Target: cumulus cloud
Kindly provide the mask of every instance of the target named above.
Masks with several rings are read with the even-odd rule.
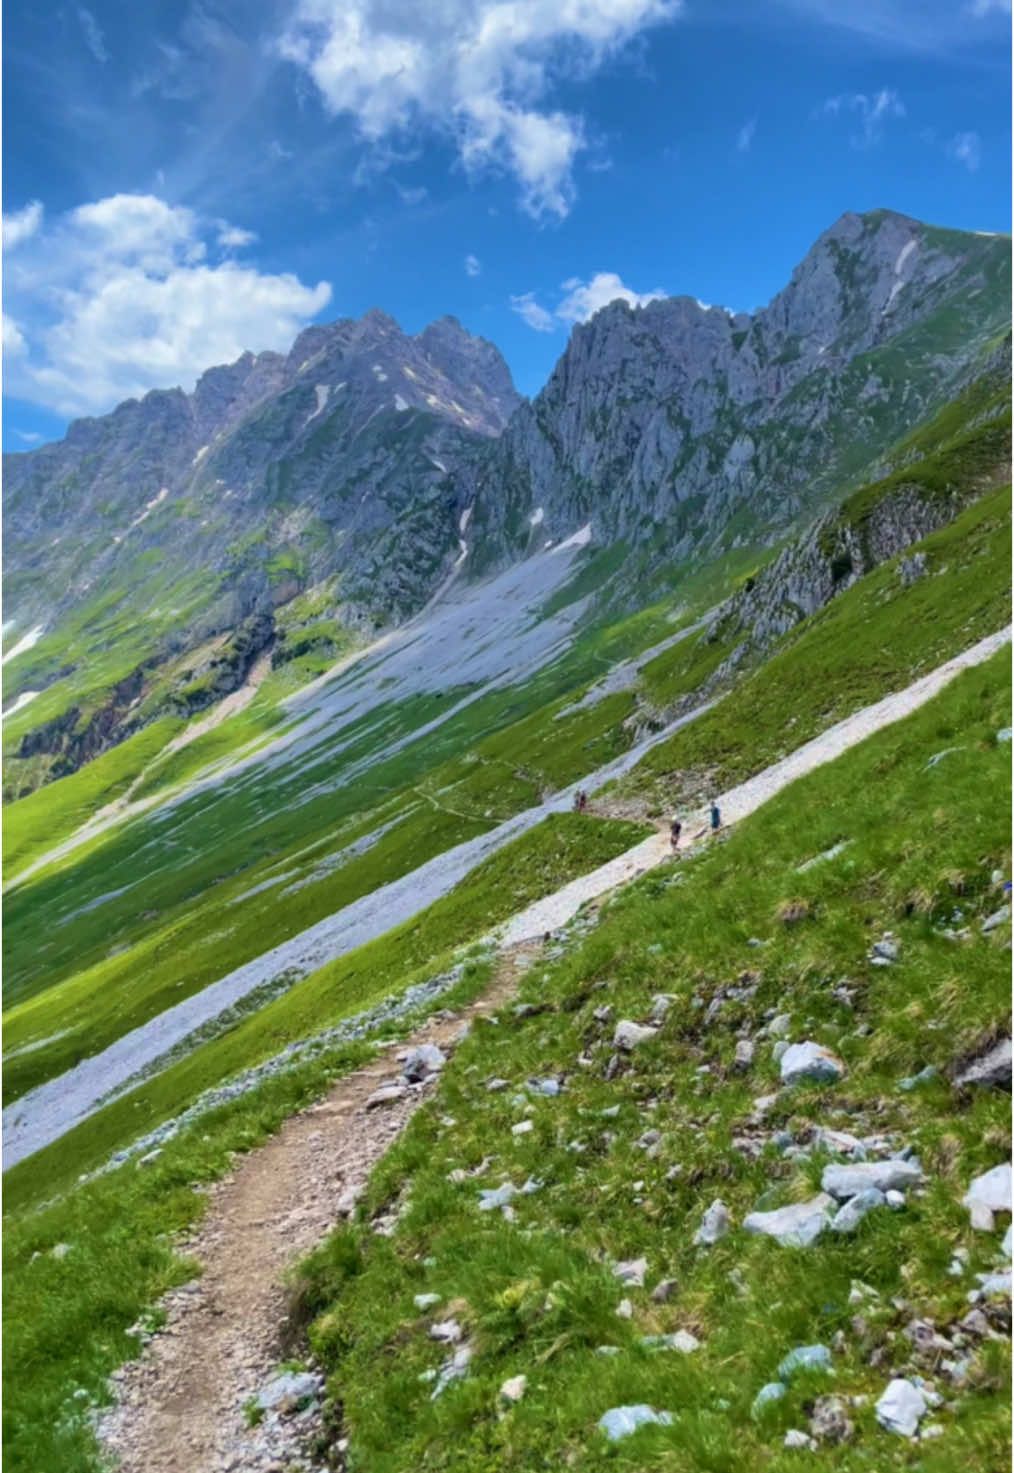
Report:
[[[667,295],[659,288],[641,294],[626,286],[617,273],[599,272],[586,281],[579,278],[570,278],[562,284],[563,297],[551,312],[538,303],[533,292],[511,297],[512,308],[531,327],[538,331],[548,332],[561,324],[569,325],[586,321],[603,307],[619,299],[631,306],[640,306]]]
[[[40,201],[32,201],[19,211],[2,214],[2,233],[3,245],[6,250],[12,249],[36,233],[42,223],[43,215],[43,207]]]
[[[873,94],[858,93],[841,95],[827,99],[820,111],[826,116],[852,115],[857,117],[861,132],[853,136],[852,141],[855,146],[868,147],[878,142],[882,134],[885,123],[892,118],[903,118],[906,114],[906,108],[895,90],[884,88]]]
[[[737,152],[748,152],[751,148],[756,131],[757,119],[753,118],[744,123],[738,132],[736,142]]]
[[[290,273],[266,274],[221,254],[224,245],[249,234],[223,222],[202,222],[193,212],[150,195],[121,194],[83,205],[52,221],[38,235],[32,251],[14,253],[7,263],[6,288],[22,347],[8,376],[8,392],[66,415],[104,412],[125,398],[139,396],[154,387],[191,386],[204,368],[235,359],[243,350],[286,349],[298,331],[327,305],[332,291],[325,281],[309,287]]]
[[[971,172],[977,171],[981,162],[981,141],[978,134],[973,131],[957,133],[947,144],[946,149],[949,156],[961,164]]]
[[[298,0],[294,14],[278,43],[280,54],[309,73],[331,113],[353,118],[362,137],[371,144],[426,126],[453,137],[461,163],[470,172],[508,170],[518,182],[521,206],[535,218],[566,216],[574,197],[573,164],[586,143],[583,118],[545,105],[552,85],[561,78],[585,78],[645,29],[672,20],[682,8],[682,0],[442,0],[441,4],[418,5],[380,0]]]
[[[482,269],[481,264],[477,257],[473,254],[466,255],[464,263],[466,274],[471,277],[476,277],[480,275]]]

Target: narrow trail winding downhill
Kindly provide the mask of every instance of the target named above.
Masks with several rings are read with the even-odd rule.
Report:
[[[284,1282],[286,1269],[319,1242],[349,1210],[374,1166],[429,1092],[424,1085],[377,1109],[366,1108],[372,1092],[399,1076],[393,1059],[381,1056],[338,1082],[323,1101],[290,1118],[264,1145],[238,1160],[234,1172],[210,1189],[207,1214],[180,1250],[201,1263],[202,1275],[163,1299],[168,1321],[141,1356],[113,1375],[118,1401],[98,1426],[101,1446],[123,1473],[269,1473],[295,1463],[307,1469],[320,1467],[298,1449],[299,1417],[267,1418],[252,1428],[243,1409],[266,1384],[284,1354],[289,1298]],[[494,1011],[510,994],[541,948],[526,946],[501,955],[494,978],[480,999],[454,1015],[437,1016],[396,1046],[400,1050],[430,1042],[448,1052],[471,1019]]]
[[[102,1447],[124,1473],[281,1473],[299,1450],[292,1440],[301,1418],[269,1416],[251,1428],[243,1408],[264,1386],[284,1353],[288,1302],[284,1279],[286,1268],[315,1245],[349,1209],[372,1169],[427,1094],[419,1086],[374,1110],[366,1106],[375,1089],[397,1078],[396,1066],[380,1057],[338,1082],[324,1101],[289,1119],[267,1143],[239,1160],[233,1173],[211,1189],[208,1212],[194,1236],[180,1246],[203,1266],[201,1276],[162,1301],[169,1319],[141,1357],[114,1374],[118,1402],[98,1426]],[[450,1051],[470,1019],[496,1010],[513,992],[520,977],[539,957],[543,935],[564,925],[584,903],[593,902],[666,858],[672,850],[663,832],[527,908],[498,932],[500,955],[492,982],[479,999],[456,1014],[437,1014],[398,1048],[431,1041]],[[962,670],[983,662],[1011,638],[1007,629],[988,638],[903,690],[849,717],[720,799],[727,822],[746,816],[784,786],[918,708]],[[301,1464],[313,1473],[324,1469],[305,1454]]]

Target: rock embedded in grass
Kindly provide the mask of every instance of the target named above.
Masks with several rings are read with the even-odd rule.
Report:
[[[994,1214],[998,1212],[1011,1213],[1012,1197],[1012,1184],[1011,1163],[1002,1163],[974,1179],[962,1200],[964,1206],[969,1209],[972,1228],[981,1231],[992,1231],[994,1226]]]
[[[889,1190],[909,1189],[923,1182],[923,1172],[917,1162],[895,1159],[876,1162],[863,1162],[846,1165],[830,1165],[824,1168],[821,1179],[822,1189],[841,1201],[846,1201],[872,1189],[884,1194]]]
[[[854,1433],[854,1425],[848,1415],[846,1402],[841,1396],[827,1395],[817,1398],[814,1404],[810,1424],[810,1432],[818,1442],[835,1444],[850,1441]]]
[[[777,1373],[780,1380],[789,1381],[796,1372],[817,1370],[824,1371],[831,1371],[831,1351],[822,1344],[812,1344],[795,1348],[786,1355],[778,1366]]]
[[[916,1434],[921,1420],[928,1410],[928,1405],[921,1388],[908,1379],[895,1378],[890,1383],[876,1404],[876,1417],[879,1424],[887,1431],[910,1438]]]
[[[727,1235],[732,1224],[727,1207],[721,1199],[716,1199],[705,1211],[701,1224],[694,1236],[693,1240],[694,1246],[712,1246]]]
[[[780,1070],[782,1082],[790,1085],[804,1082],[825,1083],[838,1081],[845,1076],[846,1066],[829,1048],[809,1040],[801,1043],[789,1045],[780,1058]]]
[[[642,1257],[637,1259],[617,1262],[613,1267],[613,1274],[624,1286],[643,1287],[648,1265],[647,1258]]]
[[[656,1037],[658,1031],[656,1027],[642,1025],[630,1020],[623,1020],[618,1023],[614,1032],[613,1045],[616,1049],[626,1052],[630,1052],[645,1043],[649,1042]]]
[[[527,1385],[527,1377],[523,1374],[518,1374],[505,1381],[501,1386],[499,1392],[499,1398],[504,1401],[513,1404],[520,1402],[526,1393]]]
[[[753,1212],[745,1218],[743,1225],[747,1232],[769,1236],[786,1246],[805,1247],[814,1242],[829,1225],[830,1211],[835,1205],[834,1199],[825,1193],[821,1193],[806,1202],[792,1204],[770,1211]]]
[[[841,1234],[850,1234],[856,1231],[869,1212],[888,1205],[887,1195],[875,1187],[871,1187],[859,1192],[844,1203],[830,1222],[830,1231]]]
[[[1010,1091],[1012,1086],[1012,1039],[1008,1036],[996,1041],[991,1048],[964,1066],[954,1077],[955,1087],[995,1087]]]
[[[761,1387],[754,1399],[751,1408],[751,1414],[755,1419],[762,1415],[767,1407],[784,1398],[787,1392],[787,1388],[783,1382],[770,1382]]]
[[[598,1426],[610,1440],[617,1441],[627,1437],[644,1425],[671,1425],[673,1421],[672,1414],[667,1411],[658,1411],[645,1403],[610,1408],[599,1420]]]

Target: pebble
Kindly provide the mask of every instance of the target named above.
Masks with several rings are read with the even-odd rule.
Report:
[[[414,1306],[422,1312],[440,1303],[442,1296],[435,1293],[425,1293],[414,1296],[413,1300]]]
[[[831,1353],[827,1346],[819,1344],[796,1347],[786,1355],[778,1366],[777,1374],[780,1380],[789,1380],[798,1371],[822,1370],[831,1371]]]
[[[613,1274],[624,1286],[637,1287],[643,1287],[648,1265],[647,1259],[642,1257],[634,1260],[616,1262],[613,1267]]]
[[[436,1322],[428,1330],[429,1338],[440,1343],[454,1344],[461,1340],[462,1332],[460,1324],[454,1318],[446,1321]]]
[[[806,1433],[797,1429],[790,1429],[785,1435],[783,1442],[784,1447],[792,1449],[802,1449],[812,1451],[817,1450],[817,1444],[813,1438]]]
[[[697,1337],[685,1330],[679,1330],[671,1333],[646,1335],[641,1337],[640,1343],[647,1348],[662,1350],[674,1350],[685,1354],[689,1354],[699,1349],[701,1343]]]
[[[653,997],[649,1013],[649,1017],[652,1024],[659,1025],[663,1022],[675,999],[672,995],[659,993]]]
[[[755,1045],[752,1040],[742,1039],[737,1042],[734,1057],[734,1066],[737,1070],[745,1071],[752,1065],[755,1053]]]
[[[534,1128],[534,1123],[530,1119],[526,1119],[512,1126],[511,1133],[514,1137],[519,1137],[532,1132]]]
[[[446,1062],[446,1056],[440,1048],[432,1044],[422,1044],[412,1050],[402,1065],[402,1075],[411,1082],[418,1082],[441,1070]]]
[[[816,1398],[810,1423],[810,1432],[818,1442],[839,1443],[850,1440],[854,1432],[854,1426],[848,1415],[847,1404],[841,1396],[826,1395]]]
[[[655,1304],[665,1304],[678,1293],[678,1281],[671,1278],[660,1280],[653,1290],[650,1297]]]
[[[501,1386],[499,1392],[500,1399],[515,1404],[523,1400],[527,1387],[527,1377],[523,1374],[518,1374],[505,1381]]]
[[[1005,1037],[995,1042],[989,1050],[973,1061],[954,1077],[954,1084],[958,1087],[999,1087],[1010,1091],[1012,1084],[1012,1045],[1010,1037]]]
[[[365,1108],[371,1110],[387,1104],[395,1102],[403,1098],[408,1092],[405,1086],[395,1083],[380,1087],[371,1094],[366,1101]]]
[[[784,1398],[787,1390],[786,1386],[780,1382],[771,1382],[764,1385],[754,1398],[751,1409],[752,1416],[756,1418],[763,1413],[764,1409],[771,1404]]]

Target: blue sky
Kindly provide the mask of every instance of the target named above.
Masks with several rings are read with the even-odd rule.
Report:
[[[1009,0],[345,0],[91,1],[86,5],[10,0],[5,14],[5,448],[18,450],[61,434],[70,417],[101,412],[149,387],[191,386],[202,369],[249,349],[285,348],[302,325],[383,306],[411,332],[447,312],[500,345],[523,392],[537,392],[563,348],[570,325],[621,292],[633,299],[659,290],[747,311],[771,298],[817,235],[844,211],[887,206],[942,225],[1006,232],[1010,216]]]

